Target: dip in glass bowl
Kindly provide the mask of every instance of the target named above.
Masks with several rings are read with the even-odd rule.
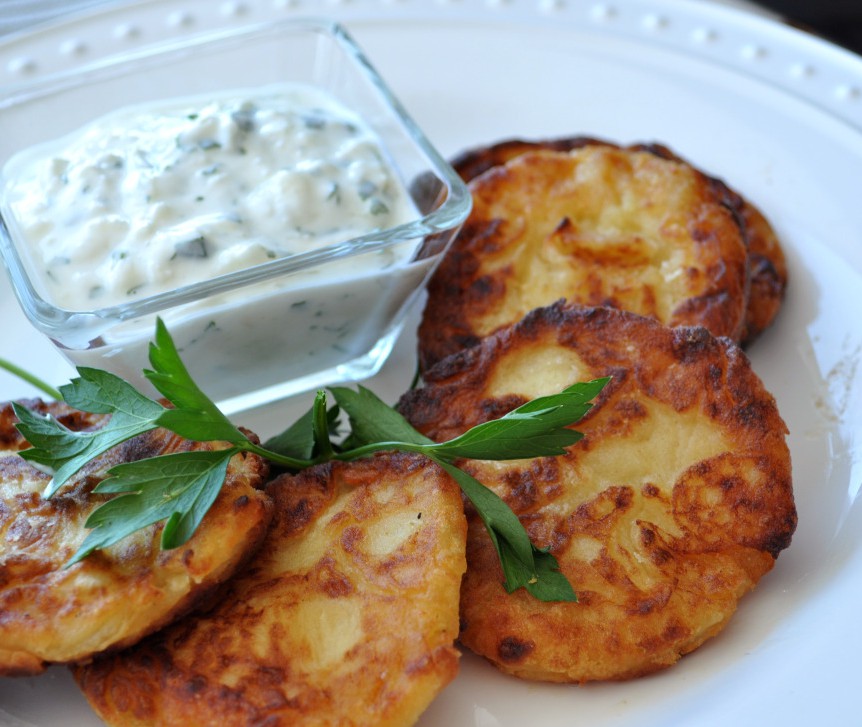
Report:
[[[242,28],[153,46],[72,71],[7,88],[0,105],[0,120],[6,133],[0,143],[0,247],[18,299],[29,320],[74,364],[105,368],[147,390],[142,374],[156,316],[163,318],[195,380],[229,413],[325,384],[365,378],[376,372],[387,358],[408,310],[470,210],[469,191],[405,112],[349,35],[338,24],[323,20],[305,20]]]

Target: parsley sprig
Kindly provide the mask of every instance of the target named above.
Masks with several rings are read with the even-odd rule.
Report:
[[[575,601],[576,595],[552,554],[533,545],[517,517],[500,497],[458,466],[461,459],[504,460],[561,455],[583,435],[568,427],[581,418],[609,379],[574,384],[558,394],[537,398],[495,420],[478,425],[450,441],[436,443],[419,432],[399,413],[366,388],[330,387],[335,404],[329,407],[325,391],[318,391],[310,409],[285,431],[259,446],[238,429],[197,386],[183,363],[164,323],[159,319],[149,351],[150,366],[143,374],[171,406],[166,406],[147,397],[119,377],[99,369],[80,367],[76,378],[58,390],[66,404],[86,412],[112,415],[105,427],[94,431],[72,432],[54,418],[14,404],[19,430],[31,445],[20,456],[53,474],[44,496],[51,497],[87,463],[123,441],[159,427],[196,442],[222,442],[216,450],[175,453],[114,465],[93,492],[116,495],[92,512],[85,525],[90,531],[68,566],[152,524],[164,520],[160,546],[166,549],[180,546],[190,538],[219,493],[231,457],[242,452],[253,452],[293,472],[328,460],[351,460],[388,450],[425,454],[454,478],[483,521],[501,561],[507,592],[523,588],[542,601]],[[348,416],[348,434],[339,438],[342,413]]]

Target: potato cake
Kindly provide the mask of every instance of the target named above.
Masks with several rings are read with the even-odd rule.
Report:
[[[524,320],[447,359],[426,373],[424,386],[405,394],[398,407],[416,427],[435,440],[444,441],[487,419],[494,418],[536,396],[558,392],[572,383],[611,375],[612,379],[588,415],[574,426],[586,436],[560,457],[511,462],[467,462],[463,466],[511,505],[537,546],[550,548],[579,595],[579,603],[542,603],[521,590],[507,596],[493,547],[475,513],[468,516],[467,571],[461,593],[462,643],[510,674],[529,679],[568,682],[623,679],[643,675],[669,666],[724,628],[740,600],[773,565],[778,553],[789,545],[796,522],[786,430],[773,398],[753,371],[744,353],[728,339],[713,338],[703,327],[666,327],[650,319],[614,309],[568,307],[560,303],[531,312]]]
[[[110,497],[91,493],[110,467],[120,463],[173,452],[210,449],[215,445],[192,443],[160,429],[138,436],[96,459],[49,500],[41,497],[50,477],[15,454],[28,446],[14,425],[17,420],[10,404],[0,406],[0,674],[9,676],[41,673],[47,663],[67,663],[86,659],[96,653],[129,645],[179,616],[228,578],[260,543],[270,519],[271,508],[268,498],[260,491],[269,472],[266,462],[255,455],[233,457],[222,491],[193,537],[185,545],[170,551],[160,551],[161,524],[151,526],[69,567],[64,567],[89,532],[83,525],[91,512]],[[72,430],[89,430],[104,425],[108,417],[77,412],[60,403],[24,402],[27,407],[53,415]]]
[[[75,670],[76,678],[98,715],[110,725],[217,724],[318,725],[411,725],[457,670],[458,594],[465,563],[466,522],[457,485],[431,462],[416,455],[393,454],[349,463],[331,463],[276,479],[267,487],[276,507],[269,535],[249,567],[231,582],[225,597],[211,612],[192,615],[126,651],[100,658]]]
[[[772,323],[783,301],[788,278],[785,256],[779,240],[773,228],[759,209],[719,179],[711,175],[707,175],[724,203],[735,213],[747,237],[750,287],[745,324],[740,340],[745,344],[749,343]],[[619,148],[616,144],[592,137],[577,136],[540,140],[511,139],[465,151],[452,160],[452,165],[467,183],[492,167],[504,164],[526,152],[540,150],[568,151],[586,146],[600,145]],[[653,143],[632,145],[624,148],[651,152],[661,157],[684,163],[688,163],[666,146]]]
[[[423,370],[438,360],[523,317],[529,311],[563,298],[585,306],[608,305],[649,316],[670,325],[704,325],[716,335],[738,338],[742,335],[749,288],[746,239],[733,213],[721,201],[709,179],[686,164],[644,151],[625,150],[603,145],[589,145],[569,152],[538,151],[522,154],[503,165],[493,167],[470,183],[474,208],[430,282],[427,303],[419,329],[419,358]]]

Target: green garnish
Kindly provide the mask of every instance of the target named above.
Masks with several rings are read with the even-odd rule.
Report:
[[[197,258],[204,259],[209,256],[209,246],[205,237],[198,236],[191,239],[180,242],[176,244],[171,260],[178,257],[183,258]]]
[[[39,378],[8,360],[0,357],[0,369],[5,370],[39,389],[49,397],[55,399],[60,399],[61,395],[59,391]]]
[[[159,427],[196,442],[227,442],[225,449],[164,455],[121,464],[110,469],[107,476],[93,491],[118,495],[95,510],[84,525],[92,530],[67,565],[80,561],[95,550],[108,547],[144,527],[165,519],[161,547],[177,548],[191,537],[221,489],[230,458],[241,452],[253,452],[293,472],[329,460],[348,461],[386,450],[421,453],[435,462],[455,479],[482,519],[499,556],[509,593],[522,587],[542,601],[576,601],[577,596],[549,551],[534,547],[515,513],[494,493],[455,464],[460,459],[506,460],[559,455],[583,436],[568,427],[591,409],[590,401],[604,388],[608,378],[572,385],[561,393],[532,400],[498,419],[477,426],[448,442],[436,443],[418,432],[402,415],[365,388],[330,387],[336,405],[328,408],[326,392],[318,391],[311,409],[283,432],[259,446],[247,438],[198,387],[187,370],[163,321],[157,320],[155,339],[149,346],[150,369],[143,372],[155,389],[171,403],[172,409],[144,396],[122,379],[100,369],[78,368],[79,376],[55,392],[71,407],[91,413],[112,415],[106,427],[93,432],[72,432],[52,417],[35,413],[18,404],[12,405],[20,421],[17,428],[32,446],[19,455],[54,474],[44,496],[51,497],[89,461],[131,437]],[[338,433],[342,413],[347,415],[349,430],[339,441]]]

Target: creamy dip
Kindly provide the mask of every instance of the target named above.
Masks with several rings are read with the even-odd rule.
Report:
[[[267,262],[320,248],[421,218],[397,171],[368,125],[322,90],[305,86],[283,85],[203,99],[186,99],[127,109],[102,117],[72,136],[22,152],[3,167],[2,215],[42,297],[69,311],[97,311],[97,315],[71,315],[62,330],[47,332],[73,364],[105,368],[152,393],[142,374],[154,328],[154,313],[136,315],[133,309],[105,310],[115,304],[137,304],[153,295]],[[307,268],[231,288],[223,286],[198,300],[189,294],[158,308],[193,376],[207,393],[231,412],[323,384],[368,376],[384,362],[406,311],[432,269],[436,256],[415,254],[423,238],[417,233],[354,255],[334,255]]]
[[[99,119],[71,137],[27,151],[10,161],[5,170],[4,201],[19,241],[23,241],[34,270],[43,278],[48,299],[69,310],[84,310],[131,302],[159,293],[403,223],[418,216],[405,189],[371,130],[354,114],[320,90],[305,86],[282,86],[203,100],[189,99],[124,110]],[[391,256],[361,256],[353,265],[380,267],[393,264]]]

